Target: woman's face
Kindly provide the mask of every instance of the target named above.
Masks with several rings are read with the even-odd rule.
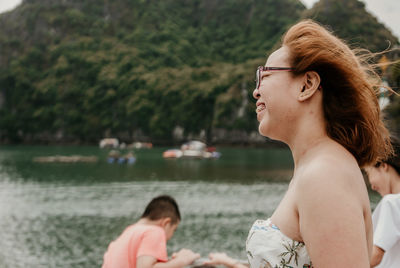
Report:
[[[289,71],[265,71],[261,73],[259,89],[255,89],[253,93],[254,98],[257,99],[256,109],[257,117],[259,123],[259,133],[273,139],[284,140],[285,135],[290,132],[290,127],[293,123],[295,119],[295,112],[297,103],[296,98],[301,89],[301,83],[299,78],[295,78]],[[286,47],[282,47],[270,55],[266,63],[265,67],[291,67],[289,63],[289,54]]]
[[[370,183],[372,189],[376,191],[382,196],[386,195],[391,193],[390,186],[390,177],[388,172],[387,171],[387,164],[384,163],[379,166],[380,167],[370,166],[364,168],[368,176],[368,179]]]

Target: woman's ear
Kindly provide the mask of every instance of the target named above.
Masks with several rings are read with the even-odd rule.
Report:
[[[320,81],[321,83],[320,77],[318,73],[314,71],[310,71],[305,73],[304,78],[304,82],[303,86],[300,90],[298,97],[299,102],[300,101],[304,101],[312,97],[316,91],[320,88]]]

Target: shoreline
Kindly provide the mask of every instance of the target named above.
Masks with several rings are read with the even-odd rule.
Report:
[[[16,142],[4,141],[0,141],[0,146],[99,146],[99,142],[85,141],[26,141]],[[288,148],[287,145],[281,142],[273,140],[268,140],[266,137],[264,142],[245,142],[247,141],[239,142],[228,142],[208,143],[203,140],[199,141],[206,142],[207,146],[220,147],[243,148]],[[181,145],[187,141],[177,142],[172,141],[168,142],[156,142],[152,143],[154,147],[176,147]],[[122,141],[127,145],[131,144],[138,141],[126,142]],[[148,141],[139,141],[141,142],[150,142]]]

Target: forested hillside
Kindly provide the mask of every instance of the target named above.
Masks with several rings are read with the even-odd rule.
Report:
[[[398,44],[398,39],[391,34],[389,30],[381,25],[374,16],[366,12],[364,3],[360,1],[350,0],[320,0],[309,10],[305,11],[304,16],[316,20],[324,25],[328,25],[330,29],[342,38],[345,39],[348,44],[354,47],[359,47],[366,48],[374,52],[382,51],[389,48],[393,48],[393,45]]]
[[[127,142],[137,139],[146,139],[158,143],[172,143],[175,138],[184,138],[202,133],[208,142],[250,142],[249,132],[258,130],[251,93],[254,86],[254,69],[265,62],[266,55],[279,41],[281,35],[289,26],[303,17],[311,17],[327,24],[344,38],[351,38],[361,45],[374,51],[379,51],[387,47],[386,39],[396,44],[397,39],[371,16],[366,13],[364,5],[356,0],[329,1],[323,0],[308,11],[298,0],[162,0],[25,0],[22,5],[10,12],[0,15],[0,139],[5,142],[95,142],[106,136],[118,137]],[[239,140],[233,138],[231,133],[238,133]]]

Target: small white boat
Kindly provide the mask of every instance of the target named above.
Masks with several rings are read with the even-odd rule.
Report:
[[[164,152],[163,153],[163,158],[179,158],[183,156],[183,154],[181,150],[177,149],[170,149]]]
[[[102,139],[99,143],[99,147],[102,148],[118,148],[119,144],[119,140],[115,138],[106,138]]]
[[[181,149],[170,149],[164,152],[163,153],[163,157],[166,158],[197,158],[201,159],[208,158],[218,158],[222,155],[220,153],[215,151],[215,147],[207,147],[205,143],[198,141],[190,141],[186,143],[184,143],[181,147]]]

